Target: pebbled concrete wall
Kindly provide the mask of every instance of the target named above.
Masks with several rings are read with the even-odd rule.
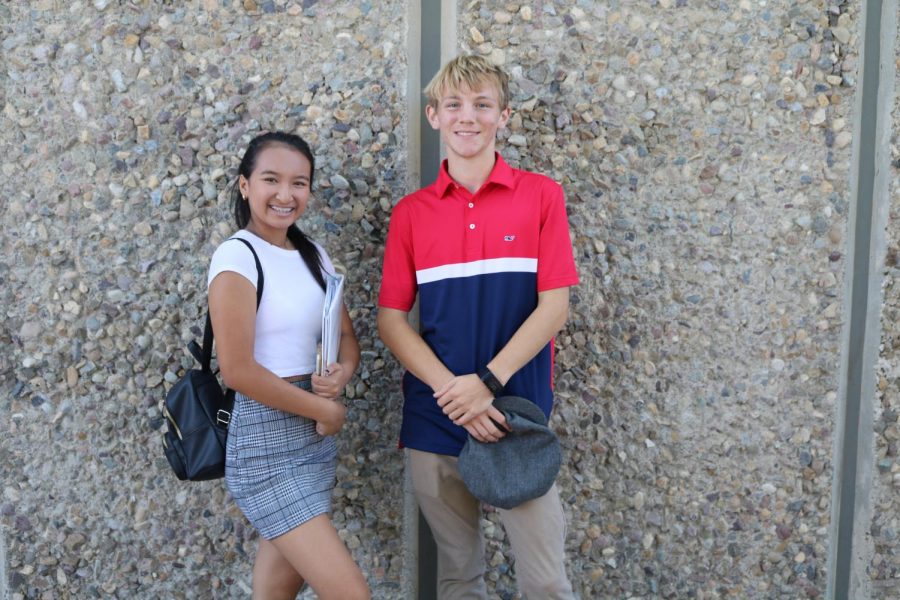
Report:
[[[395,450],[398,406],[375,334],[373,317],[382,244],[391,200],[406,191],[406,2],[208,0],[188,2],[38,0],[0,4],[3,77],[2,233],[0,363],[0,467],[2,523],[7,536],[11,597],[139,598],[247,597],[256,536],[226,494],[222,482],[187,484],[175,480],[161,454],[159,403],[178,372],[192,364],[184,343],[200,334],[205,306],[205,274],[212,251],[232,230],[227,192],[246,141],[263,129],[298,130],[310,141],[318,160],[315,199],[301,224],[350,272],[349,299],[363,349],[363,366],[350,391],[351,420],[341,437],[340,482],[335,494],[335,521],[379,597],[396,597],[400,585],[402,464]]]
[[[559,479],[569,518],[570,573],[583,598],[791,598],[824,596],[840,331],[859,12],[853,3],[542,0],[535,2],[476,0],[457,4],[459,47],[491,56],[511,70],[516,113],[499,146],[512,164],[550,174],[565,186],[582,284],[575,290],[570,321],[558,340],[558,406],[553,421],[569,458]],[[160,399],[190,359],[182,348],[202,327],[205,272],[213,247],[231,232],[226,195],[239,152],[253,133],[268,128],[298,130],[310,140],[319,159],[315,204],[301,224],[349,271],[351,309],[363,347],[363,367],[350,393],[351,418],[343,434],[334,519],[368,576],[376,598],[403,598],[402,461],[396,449],[399,369],[375,336],[374,315],[381,250],[391,205],[408,191],[406,90],[408,7],[405,1],[289,0],[195,0],[179,3],[145,0],[37,0],[0,4],[3,129],[0,229],[0,345],[0,522],[6,543],[10,597],[247,597],[255,536],[218,482],[188,485],[175,481],[159,451]],[[873,597],[889,598],[897,572],[895,321],[897,233],[890,225],[879,405],[876,409],[876,508],[871,529]],[[491,590],[494,597],[515,598],[511,564],[495,514],[487,512]],[[894,162],[892,220],[898,202]]]
[[[874,408],[875,467],[874,472],[874,488],[872,494],[872,520],[868,528],[866,538],[870,546],[864,558],[868,560],[867,572],[869,576],[873,597],[888,598],[895,593],[900,579],[900,476],[900,389],[897,382],[900,372],[900,264],[900,172],[900,97],[895,90],[890,141],[890,153],[891,167],[885,175],[889,178],[890,214],[887,226],[887,253],[883,282],[882,335],[881,352],[877,372],[877,396]],[[900,48],[898,48],[895,65],[900,72]],[[895,41],[900,38],[900,27]]]
[[[582,283],[574,294],[571,320],[559,338],[558,407],[554,421],[569,456],[561,478],[569,514],[571,574],[584,598],[819,597],[824,594],[832,448],[842,303],[842,278],[848,191],[851,109],[855,83],[858,14],[853,6],[812,3],[695,3],[661,0],[654,2],[545,1],[537,3],[473,2],[460,5],[460,46],[491,56],[513,72],[517,112],[505,137],[506,155],[516,164],[551,174],[565,186]],[[508,598],[514,584],[502,570],[493,589]],[[494,528],[494,552],[503,534]]]

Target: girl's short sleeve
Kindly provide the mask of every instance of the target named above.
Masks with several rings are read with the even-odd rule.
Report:
[[[229,243],[227,239],[217,248],[212,257],[209,270],[207,283],[208,287],[218,274],[229,271],[238,273],[251,282],[255,289],[257,285],[257,274],[256,265],[251,251],[242,243]]]

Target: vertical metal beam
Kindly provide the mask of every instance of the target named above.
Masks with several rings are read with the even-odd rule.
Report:
[[[418,114],[419,168],[419,187],[431,185],[437,177],[442,156],[439,133],[432,129],[425,116],[421,90],[439,70],[442,64],[456,54],[456,0],[421,0],[418,7],[419,29],[419,66],[418,76],[419,86],[415,93],[416,98],[420,99]],[[433,535],[420,510],[416,524],[417,548],[417,599],[422,600],[437,600],[437,550]],[[411,314],[417,325],[418,317],[418,302]],[[411,113],[411,121],[415,119]]]
[[[416,92],[420,102],[419,116],[420,136],[419,158],[420,164],[420,174],[419,187],[430,185],[437,177],[440,161],[440,142],[438,132],[432,129],[425,116],[425,103],[421,91],[439,69],[441,65],[441,52],[440,43],[442,27],[441,0],[421,0],[420,23],[421,36],[420,41],[419,88]],[[422,513],[418,511],[417,537],[418,559],[417,586],[418,600],[437,600],[437,550],[433,535]],[[414,310],[417,321],[418,313],[418,301]]]
[[[421,90],[439,70],[442,63],[441,41],[442,25],[442,0],[422,0],[421,21],[420,74],[420,85],[419,94],[421,98]],[[420,188],[435,182],[439,169],[440,161],[440,144],[439,133],[432,129],[425,116],[424,109],[424,100],[422,100],[422,108],[419,112],[421,133],[420,159],[421,163],[420,178]]]
[[[409,192],[421,186],[423,164],[427,164],[422,155],[422,136],[427,124],[422,118],[423,110],[421,91],[422,87],[423,41],[432,32],[423,30],[423,3],[428,0],[408,0],[407,6],[408,26],[407,48],[408,62],[407,85],[407,153],[409,172],[408,186]],[[428,589],[428,581],[423,582],[420,573],[424,566],[435,562],[429,555],[428,548],[421,548],[420,538],[425,534],[421,528],[423,521],[416,502],[408,467],[408,459],[404,456],[403,552],[402,595],[409,600],[421,598],[422,589]],[[413,328],[418,328],[418,303],[410,312],[410,321]]]
[[[842,336],[841,377],[834,452],[834,473],[826,598],[860,600],[870,597],[871,589],[866,575],[872,545],[865,539],[871,520],[871,494],[874,464],[873,431],[873,406],[875,394],[875,367],[880,345],[881,284],[886,246],[885,229],[889,207],[888,184],[890,115],[894,75],[893,43],[896,36],[897,0],[869,0],[863,4],[859,85],[856,99],[850,189],[852,197],[848,229],[848,260],[845,278],[844,305],[849,309]]]

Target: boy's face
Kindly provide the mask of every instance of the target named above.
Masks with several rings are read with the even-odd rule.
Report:
[[[461,89],[445,89],[436,107],[426,106],[426,115],[430,124],[435,130],[439,130],[446,147],[448,158],[474,159],[489,156],[493,160],[497,131],[505,125],[510,115],[510,109],[506,107],[501,110],[498,89],[490,82],[481,82],[474,90],[465,86]]]

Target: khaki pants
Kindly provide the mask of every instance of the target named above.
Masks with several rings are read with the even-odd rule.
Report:
[[[438,553],[438,600],[479,600],[487,597],[484,579],[484,545],[480,529],[481,503],[469,493],[458,471],[456,457],[408,449],[411,477],[417,500],[436,540]],[[527,600],[572,600],[574,595],[565,571],[564,547],[566,522],[555,483],[545,495],[509,510],[497,509],[511,544],[519,589]]]

